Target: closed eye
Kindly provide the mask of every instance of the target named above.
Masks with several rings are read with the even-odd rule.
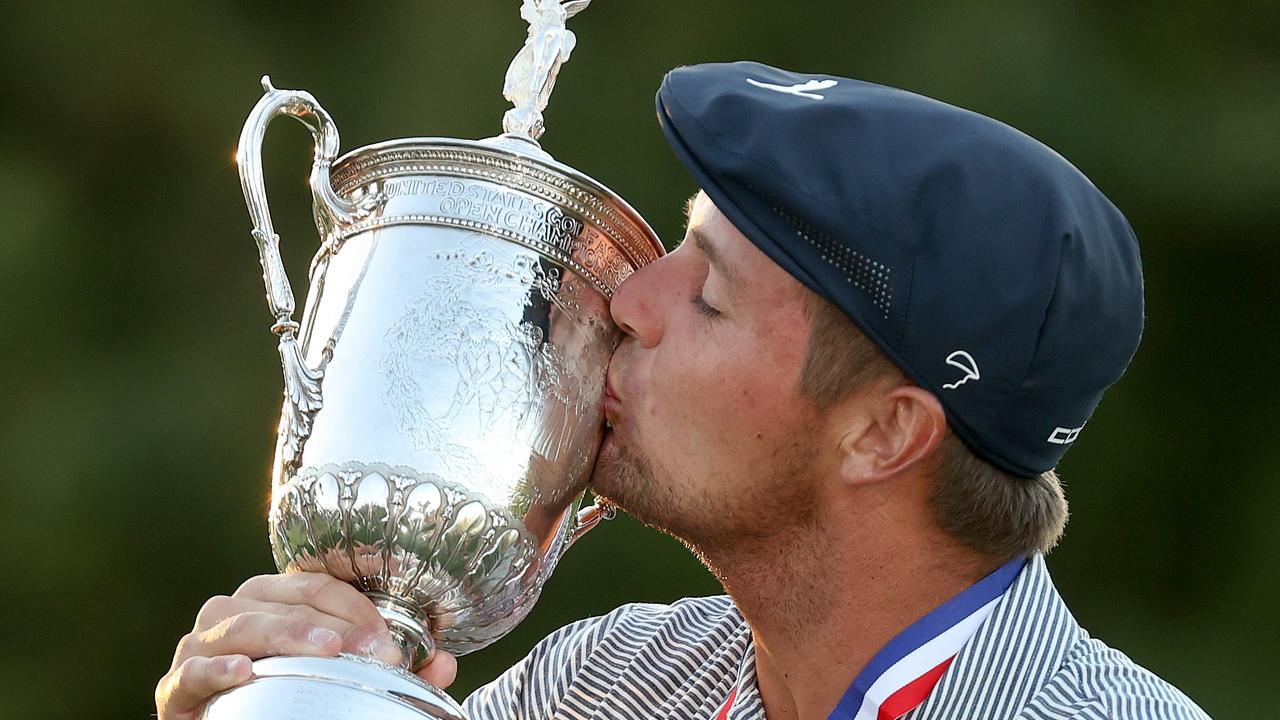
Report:
[[[698,293],[693,299],[693,304],[700,314],[712,318],[720,316],[722,312],[708,304],[702,294]]]

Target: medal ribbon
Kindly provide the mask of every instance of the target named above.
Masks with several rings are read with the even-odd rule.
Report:
[[[737,693],[737,688],[735,687],[731,689],[731,690],[725,702],[713,720],[728,720],[729,711],[731,709]]]
[[[857,676],[830,715],[828,720],[895,720],[922,704],[962,648],[992,611],[1024,566],[1026,558],[1016,558],[995,571],[912,624],[888,642]]]
[[[1027,562],[1025,558],[1015,558],[912,624],[888,642],[872,659],[854,680],[827,720],[896,720],[923,703],[959,652],[993,610]],[[737,694],[735,686],[713,720],[727,720]]]

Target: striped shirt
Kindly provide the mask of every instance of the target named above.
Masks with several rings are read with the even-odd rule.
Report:
[[[470,720],[588,720],[712,720],[732,693],[736,693],[728,720],[765,720],[756,680],[754,647],[750,628],[727,596],[684,599],[670,605],[635,604],[624,606],[607,615],[574,623],[551,634],[510,670],[469,696],[464,705]],[[1146,720],[1150,719],[1207,720],[1207,715],[1183,694],[1118,651],[1091,637],[1077,624],[1054,587],[1041,556],[1030,560],[991,614],[969,639],[922,705],[903,716],[907,720]]]

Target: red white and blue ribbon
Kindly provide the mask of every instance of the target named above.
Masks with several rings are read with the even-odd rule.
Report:
[[[921,618],[889,641],[860,672],[830,715],[828,720],[896,720],[923,703],[959,652],[994,609],[1025,565],[1026,558],[1016,558]],[[728,720],[737,692],[735,686],[713,720]]]
[[[1024,566],[1025,558],[1018,558],[1006,564],[908,627],[887,643],[857,676],[831,714],[828,720],[895,720],[922,704],[959,652],[993,610]]]
[[[730,711],[736,698],[737,689],[735,686],[730,692],[726,700],[717,714],[714,720],[728,720]]]

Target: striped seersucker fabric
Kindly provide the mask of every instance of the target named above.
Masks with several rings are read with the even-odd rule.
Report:
[[[669,605],[635,604],[562,628],[540,642],[526,658],[466,699],[465,708],[471,720],[643,720],[712,720],[734,688],[738,690],[729,720],[764,720],[765,714],[756,683],[754,650],[748,626],[727,596],[685,599]],[[1208,716],[1180,691],[1088,634],[1077,624],[1054,587],[1042,557],[1032,557],[989,618],[980,626],[923,704],[903,717],[909,720],[1205,720]]]

